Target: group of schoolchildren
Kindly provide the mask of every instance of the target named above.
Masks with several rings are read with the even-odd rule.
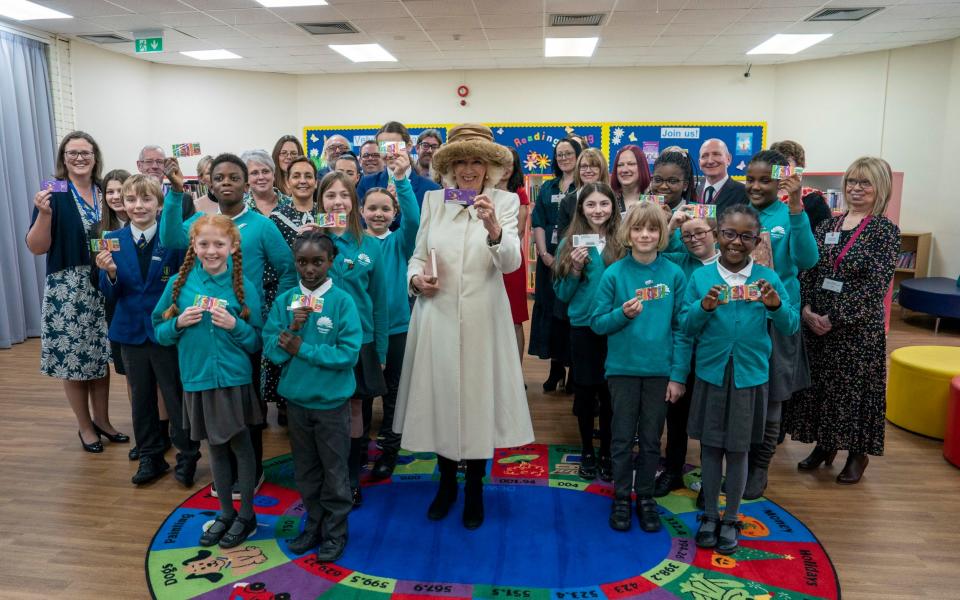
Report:
[[[119,250],[104,244],[95,258],[100,271],[99,288],[117,308],[109,330],[109,339],[120,344],[130,384],[142,476],[133,483],[147,483],[170,469],[163,457],[163,429],[157,410],[158,384],[169,409],[177,458],[177,480],[192,486],[201,440],[207,439],[214,486],[222,510],[200,536],[200,546],[237,547],[258,529],[252,502],[262,480],[262,433],[267,412],[258,388],[261,357],[283,367],[278,391],[288,403],[288,426],[297,484],[308,515],[301,534],[287,543],[296,554],[316,550],[320,562],[340,558],[347,542],[347,514],[359,501],[359,474],[365,448],[361,401],[387,393],[383,367],[399,370],[404,344],[387,354],[393,335],[405,333],[409,317],[405,276],[420,220],[418,203],[409,181],[410,158],[403,152],[388,157],[390,188],[372,187],[358,200],[354,182],[338,171],[329,173],[319,182],[313,214],[289,246],[273,222],[246,204],[247,165],[234,154],[221,154],[212,161],[209,196],[219,204],[218,214],[197,213],[185,222],[182,214],[183,176],[175,159],[165,161],[165,175],[171,184],[165,195],[155,178],[135,174],[121,183],[126,225],[101,237],[119,240]],[[279,280],[279,291],[271,307],[264,306],[264,266],[271,265]],[[318,213],[337,215],[329,228]],[[404,217],[395,232],[389,228],[401,211]]]
[[[697,503],[703,510],[695,540],[698,546],[728,555],[737,551],[740,526],[738,513],[749,476],[759,482],[749,498],[759,498],[766,486],[766,466],[747,456],[765,445],[772,434],[775,451],[780,416],[766,412],[780,402],[768,394],[768,382],[799,361],[799,271],[817,263],[817,249],[801,200],[799,175],[776,179],[774,166],[788,164],[786,157],[772,150],[755,154],[746,169],[747,203],[729,206],[714,219],[685,205],[693,167],[686,153],[667,149],[653,164],[653,182],[672,181],[677,185],[662,186],[621,214],[615,192],[604,182],[587,183],[577,191],[576,210],[561,237],[553,267],[553,285],[558,300],[566,304],[570,328],[571,379],[583,450],[578,474],[583,478],[613,480],[614,498],[608,524],[616,531],[631,529],[633,497],[642,531],[659,532],[662,523],[655,500],[684,485],[682,475],[688,437],[701,441],[702,486]],[[668,465],[659,478],[660,440],[665,424],[669,426],[667,447]],[[772,258],[772,269],[751,256],[765,243]],[[600,458],[594,457],[594,416],[599,416]],[[724,459],[726,502],[722,516],[719,508]]]

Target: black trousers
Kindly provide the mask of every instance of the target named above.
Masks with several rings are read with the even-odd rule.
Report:
[[[188,431],[184,429],[183,412],[183,397],[179,371],[177,350],[175,346],[163,346],[149,342],[139,345],[120,344],[120,352],[132,398],[132,414],[135,440],[141,456],[162,457],[164,449],[163,435],[159,418],[157,391],[159,387],[170,421],[171,441],[178,451],[178,462],[197,459],[201,443],[190,439]]]
[[[687,424],[695,379],[695,375],[692,369],[687,380],[684,394],[680,397],[676,403],[668,404],[666,421],[667,427],[667,436],[665,468],[667,472],[677,475],[681,475],[685,464],[688,445]]]

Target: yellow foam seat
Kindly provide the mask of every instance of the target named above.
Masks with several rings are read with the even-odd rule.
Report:
[[[938,439],[944,438],[948,404],[952,378],[960,374],[960,347],[942,346],[912,346],[897,349],[892,352],[887,384],[886,417],[890,422],[911,432]]]

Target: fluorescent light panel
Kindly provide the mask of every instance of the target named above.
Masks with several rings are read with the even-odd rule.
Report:
[[[548,38],[545,39],[545,57],[592,57],[599,39],[598,37],[580,38]]]
[[[351,45],[328,45],[329,48],[342,55],[355,63],[362,62],[395,62],[398,60],[379,44],[353,44]]]
[[[776,34],[764,42],[747,52],[748,55],[772,54],[783,54],[790,55],[798,53],[832,36],[832,34]]]
[[[212,60],[239,59],[243,57],[224,49],[219,49],[217,50],[189,51],[179,52],[181,54],[201,61]]]
[[[0,4],[0,15],[8,17],[19,21],[49,19],[72,19],[72,16],[40,5],[26,0],[3,0]]]
[[[329,3],[325,0],[255,0],[260,4],[266,7],[272,8],[291,7],[296,7],[319,6],[326,5]]]

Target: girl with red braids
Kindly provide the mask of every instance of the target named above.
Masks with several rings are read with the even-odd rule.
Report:
[[[229,490],[232,482],[230,452],[236,456],[241,502],[239,514],[235,511],[230,494],[220,494],[221,513],[200,538],[200,545],[230,548],[241,544],[257,527],[253,504],[256,470],[254,451],[248,426],[263,423],[263,416],[252,381],[251,355],[260,349],[261,310],[258,290],[243,275],[239,228],[230,218],[222,215],[204,215],[194,221],[189,231],[190,243],[178,275],[170,280],[152,315],[157,341],[163,345],[177,345],[180,369],[184,392],[184,425],[193,440],[208,440],[214,483],[218,489]]]

